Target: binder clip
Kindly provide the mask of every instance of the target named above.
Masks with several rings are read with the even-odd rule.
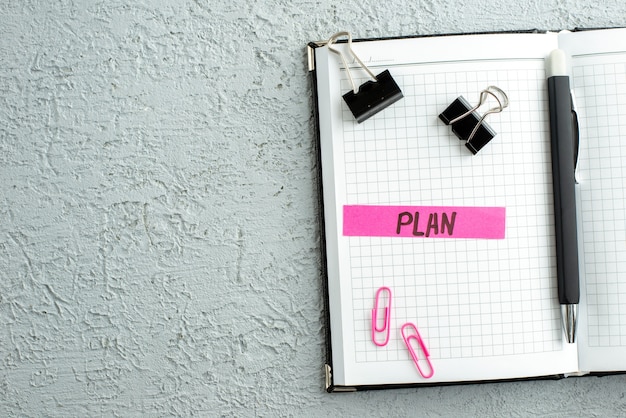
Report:
[[[390,288],[386,287],[380,287],[376,293],[375,298],[375,306],[372,312],[372,330],[371,337],[374,344],[380,347],[384,346],[388,343],[390,336],[390,320],[391,300],[392,296]],[[383,293],[387,293],[387,305],[385,308],[379,309],[379,303]],[[382,326],[378,327],[378,314],[379,310],[383,310]],[[383,335],[384,341],[380,342],[376,340],[376,333],[384,333]]]
[[[472,107],[470,105],[463,96],[459,97],[448,106],[438,117],[447,125],[451,125],[452,131],[460,140],[464,140],[467,148],[475,155],[480,150],[497,134],[484,120],[487,115],[494,113],[499,113],[507,107],[509,103],[508,98],[505,92],[496,86],[490,86],[481,92],[479,102],[476,106]],[[498,105],[490,109],[481,116],[476,112],[479,107],[484,104],[489,96],[493,97]]]
[[[375,76],[370,69],[359,59],[352,49],[352,38],[350,33],[345,31],[334,34],[327,42],[328,48],[339,55],[347,72],[350,81],[352,85],[352,90],[342,96],[358,123],[362,122],[401,99],[403,95],[400,89],[388,70],[386,70]],[[362,68],[366,71],[370,78],[357,89],[352,76],[350,69],[342,52],[332,46],[336,42],[337,38],[343,36],[348,36],[348,49],[350,53]]]

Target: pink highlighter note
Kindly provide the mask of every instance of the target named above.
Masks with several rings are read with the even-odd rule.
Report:
[[[346,205],[343,209],[343,236],[350,236],[433,238],[465,238],[488,239],[505,239],[505,207],[426,206],[384,206],[362,205]]]

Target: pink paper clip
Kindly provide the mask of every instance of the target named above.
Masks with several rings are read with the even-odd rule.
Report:
[[[380,347],[387,345],[390,337],[390,315],[392,294],[390,288],[386,287],[380,287],[376,293],[375,300],[375,306],[372,312],[372,340],[374,344]],[[382,292],[387,292],[387,305],[384,309],[383,323],[381,328],[378,325],[378,318],[379,304]],[[376,333],[382,333],[386,332],[384,342],[378,342],[376,338]]]
[[[421,376],[425,378],[431,378],[434,374],[434,369],[430,360],[429,352],[423,340],[420,335],[416,326],[412,323],[405,323],[401,328],[401,333],[405,343],[414,362]],[[411,344],[411,340],[417,341],[419,348],[423,353],[426,361],[428,365],[429,372],[425,373],[423,369],[420,366],[419,360],[414,348]],[[405,327],[409,327],[413,328],[413,333],[407,336],[405,333]]]

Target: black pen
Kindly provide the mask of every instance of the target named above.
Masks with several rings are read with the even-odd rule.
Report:
[[[548,60],[547,73],[552,161],[556,242],[557,275],[558,295],[561,307],[564,330],[569,343],[575,343],[577,321],[577,311],[580,295],[575,190],[575,170],[577,127],[570,88],[569,77],[567,73],[566,58],[562,50],[553,50]]]

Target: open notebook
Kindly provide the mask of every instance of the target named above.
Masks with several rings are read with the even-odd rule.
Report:
[[[309,45],[318,113],[323,192],[325,263],[327,273],[330,352],[327,387],[329,391],[377,387],[528,378],[626,370],[626,28],[576,32],[462,35],[355,41],[352,49],[376,75],[387,68],[405,97],[362,123],[357,123],[341,96],[352,88],[339,57],[322,44]],[[549,122],[545,58],[558,47],[571,56],[571,79],[580,125],[577,200],[581,295],[577,344],[568,344],[564,338],[556,287],[556,262]],[[488,232],[462,237],[426,236],[412,237],[373,236],[358,226],[372,219],[359,217],[359,208],[423,207],[422,229],[426,227],[429,207],[475,210],[486,209],[504,228],[503,237]],[[494,84],[506,92],[511,103],[507,109],[485,119],[498,135],[474,156],[437,117],[459,95],[474,105],[482,89]],[[387,345],[378,346],[372,342],[372,311],[377,290],[384,286],[392,290],[391,331]],[[402,323],[415,323],[428,350],[434,374],[428,379],[419,374],[400,333]],[[358,65],[349,64],[358,85],[368,79]],[[334,45],[345,52],[346,43]]]

